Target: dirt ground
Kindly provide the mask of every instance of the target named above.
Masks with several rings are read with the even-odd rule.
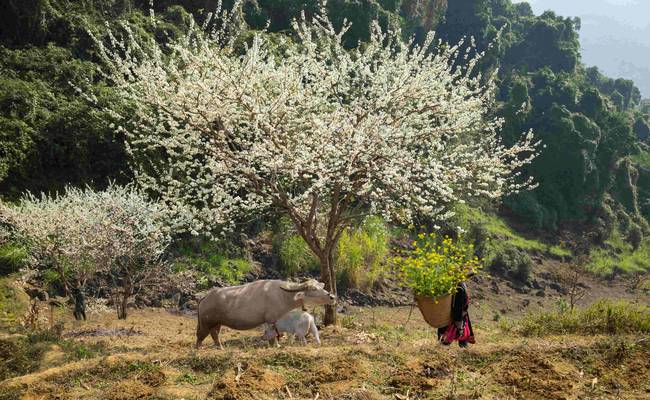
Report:
[[[52,346],[42,355],[39,371],[0,382],[0,399],[371,399],[650,399],[650,338],[623,336],[562,336],[539,338],[508,337],[499,330],[490,313],[477,309],[475,320],[477,344],[465,350],[455,346],[445,347],[436,342],[433,330],[424,323],[416,308],[409,319],[409,307],[386,308],[382,307],[364,308],[348,307],[341,317],[340,326],[321,329],[322,346],[293,344],[285,339],[281,348],[269,348],[257,330],[242,332],[223,329],[225,350],[216,349],[207,340],[201,350],[193,350],[195,317],[159,309],[137,310],[126,320],[117,320],[112,313],[92,315],[88,321],[78,322],[66,318],[63,335],[72,346]]]

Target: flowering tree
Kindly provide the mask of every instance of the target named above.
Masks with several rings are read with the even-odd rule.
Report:
[[[75,206],[82,194],[79,190],[70,188],[66,192],[66,196],[56,197],[44,195],[38,198],[29,193],[14,207],[0,203],[0,219],[13,233],[21,241],[28,245],[32,266],[51,268],[57,275],[66,296],[70,296],[73,288],[83,288],[89,278],[97,272],[98,266],[92,262],[89,249],[97,245],[96,241],[97,237],[89,230],[88,220],[92,218],[89,207],[84,208]]]
[[[84,190],[68,187],[61,196],[42,195],[39,199],[28,193],[17,206],[0,205],[0,222],[12,227],[18,237],[28,244],[36,267],[54,269],[67,296],[76,290],[75,301],[83,303],[83,297],[79,295],[88,281],[102,275],[107,276],[115,288],[113,292],[119,318],[126,318],[126,306],[128,297],[140,286],[149,282],[161,265],[161,258],[170,241],[164,222],[164,214],[160,206],[147,200],[138,192],[130,188],[110,185],[104,192],[96,192],[90,189]]]
[[[257,33],[241,52],[237,47],[242,33],[238,6],[232,11],[219,11],[216,23],[190,29],[187,36],[164,47],[152,42],[142,44],[124,26],[123,40],[110,35],[110,46],[96,41],[106,66],[103,70],[129,105],[127,115],[115,107],[112,114],[124,122],[116,128],[126,134],[138,184],[158,196],[173,214],[173,228],[198,233],[232,229],[237,216],[259,212],[273,205],[283,211],[320,261],[322,279],[330,291],[336,292],[332,254],[345,227],[363,214],[379,214],[397,221],[409,221],[415,213],[441,218],[448,217],[445,205],[479,196],[493,198],[532,186],[531,179],[520,179],[518,170],[535,156],[537,146],[530,132],[512,147],[505,147],[497,137],[503,121],[487,114],[493,103],[494,81],[476,74],[475,67],[481,56],[460,51],[468,46],[442,46],[431,33],[421,46],[401,41],[399,32],[383,32],[375,23],[370,40],[353,50],[346,50],[341,41],[350,24],[336,30],[323,12],[310,20],[294,21],[295,38],[273,43],[266,33]],[[332,308],[326,311],[326,324],[336,321]]]
[[[95,228],[97,233],[102,239],[101,245],[94,250],[97,262],[105,267],[103,271],[110,280],[109,285],[112,290],[118,318],[123,319],[127,318],[127,306],[129,298],[145,285],[154,284],[164,271],[162,257],[171,241],[167,224],[167,216],[161,206],[148,200],[140,193],[130,188],[114,186],[103,192],[89,192],[92,197],[88,203],[94,207],[98,216]]]

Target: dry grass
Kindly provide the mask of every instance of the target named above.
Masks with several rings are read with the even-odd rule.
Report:
[[[102,355],[50,367],[43,364],[38,372],[8,380],[0,384],[0,399],[315,399],[504,399],[645,398],[650,390],[650,345],[645,341],[626,336],[564,336],[527,339],[503,336],[494,325],[479,321],[477,333],[479,343],[467,350],[440,346],[434,341],[433,332],[422,321],[416,310],[407,325],[408,308],[352,309],[341,327],[329,327],[321,331],[323,346],[285,346],[280,349],[268,348],[259,340],[260,332],[224,330],[226,351],[208,347],[195,352],[191,346],[194,340],[194,318],[158,310],[137,311],[126,321],[117,321],[112,314],[97,316],[85,323],[66,321],[65,333],[88,332],[97,329],[133,328],[142,334],[126,336],[75,336],[74,340],[89,347],[106,349]]]

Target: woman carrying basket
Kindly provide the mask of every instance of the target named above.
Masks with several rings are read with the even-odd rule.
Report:
[[[469,306],[469,298],[465,282],[459,284],[456,293],[452,296],[451,321],[447,327],[438,328],[438,340],[445,345],[449,345],[454,341],[458,341],[460,347],[467,347],[468,342],[474,344],[475,340],[468,312]]]

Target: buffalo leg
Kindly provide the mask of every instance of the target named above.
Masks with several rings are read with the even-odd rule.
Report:
[[[219,335],[221,330],[221,325],[216,326],[210,330],[210,334],[216,345],[218,345],[220,349],[223,349],[222,343],[221,343]]]
[[[197,335],[197,339],[196,343],[195,348],[198,349],[203,341],[208,335],[210,332],[210,330],[203,327],[199,324],[196,335]]]

